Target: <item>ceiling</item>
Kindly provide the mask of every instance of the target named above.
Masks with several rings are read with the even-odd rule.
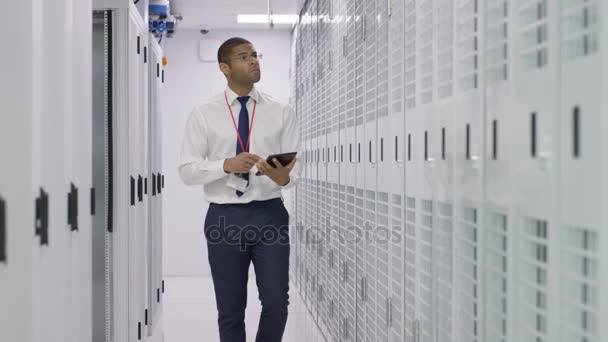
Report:
[[[212,29],[270,29],[269,25],[261,24],[237,24],[237,14],[268,14],[267,0],[170,0],[172,14],[182,14],[183,20],[178,24],[180,28],[194,28],[198,29],[204,25]],[[297,14],[297,0],[270,0],[270,4],[274,14]],[[273,29],[290,29],[292,25],[277,25]]]

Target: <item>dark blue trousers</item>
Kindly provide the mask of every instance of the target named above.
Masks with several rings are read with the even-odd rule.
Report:
[[[289,242],[289,215],[280,198],[266,201],[256,201],[245,204],[210,204],[205,222],[205,236],[207,241],[209,261],[214,285],[218,314],[218,322],[221,342],[246,342],[244,317],[247,299],[248,268],[253,262],[262,310],[257,333],[256,342],[281,342],[287,320],[289,299],[288,293],[289,287],[288,280],[290,247]]]

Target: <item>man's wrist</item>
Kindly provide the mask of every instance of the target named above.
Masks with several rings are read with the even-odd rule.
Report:
[[[285,179],[281,179],[280,182],[276,183],[280,186],[284,186],[288,184],[289,184],[290,180],[290,177],[288,176],[286,176]]]
[[[226,158],[225,160],[224,158],[223,169],[224,173],[228,174],[232,172],[229,171],[229,164],[230,158]]]

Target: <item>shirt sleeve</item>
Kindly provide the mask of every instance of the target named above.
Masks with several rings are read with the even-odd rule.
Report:
[[[291,106],[287,105],[284,110],[284,126],[281,135],[281,150],[283,153],[292,152],[297,152],[295,164],[289,175],[290,179],[288,183],[280,188],[287,190],[295,186],[301,174],[304,165],[302,161],[303,153],[301,144],[299,127],[296,115]]]
[[[207,129],[206,123],[200,111],[196,108],[194,108],[187,121],[183,137],[178,172],[183,182],[187,185],[203,185],[224,178],[228,175],[223,169],[224,159],[218,160],[209,160],[208,156]]]

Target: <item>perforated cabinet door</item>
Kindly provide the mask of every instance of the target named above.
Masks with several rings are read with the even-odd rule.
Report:
[[[557,315],[559,305],[556,290],[559,281],[557,271],[561,264],[557,247],[560,229],[556,220],[558,188],[557,178],[559,163],[559,133],[557,129],[558,97],[559,81],[558,75],[560,56],[559,25],[559,3],[541,0],[519,2],[515,8],[517,26],[512,38],[517,57],[513,61],[514,69],[513,78],[515,93],[515,107],[510,115],[514,117],[512,128],[515,134],[522,134],[522,139],[513,139],[510,146],[513,150],[513,177],[517,194],[513,201],[514,216],[511,220],[516,231],[517,261],[515,267],[518,271],[517,286],[518,300],[515,304],[517,308],[517,339],[525,340],[550,341],[559,339]]]
[[[606,301],[599,301],[598,297],[606,283],[605,260],[600,252],[606,248],[604,233],[601,228],[606,224],[604,212],[606,206],[605,189],[597,185],[606,175],[606,144],[600,139],[607,124],[603,119],[606,105],[603,95],[606,88],[606,45],[606,30],[601,28],[606,12],[606,4],[599,1],[579,2],[561,1],[560,6],[560,88],[558,93],[559,103],[560,146],[559,221],[559,253],[559,279],[560,289],[558,306],[561,310],[556,323],[560,328],[562,341],[575,340],[600,341],[606,331],[602,324],[606,313]]]
[[[486,193],[485,234],[483,250],[485,281],[484,287],[485,297],[484,310],[486,319],[484,332],[486,340],[508,341],[514,338],[514,288],[515,280],[513,251],[515,227],[511,207],[511,201],[516,195],[516,180],[512,171],[516,167],[514,157],[521,152],[512,147],[511,140],[520,135],[512,128],[518,119],[511,114],[516,111],[513,76],[515,71],[514,64],[517,54],[513,48],[516,29],[515,20],[517,14],[511,1],[497,0],[486,3],[484,15],[486,23],[484,33],[486,42],[484,71],[485,75],[486,107],[485,131],[486,131],[485,151]]]

